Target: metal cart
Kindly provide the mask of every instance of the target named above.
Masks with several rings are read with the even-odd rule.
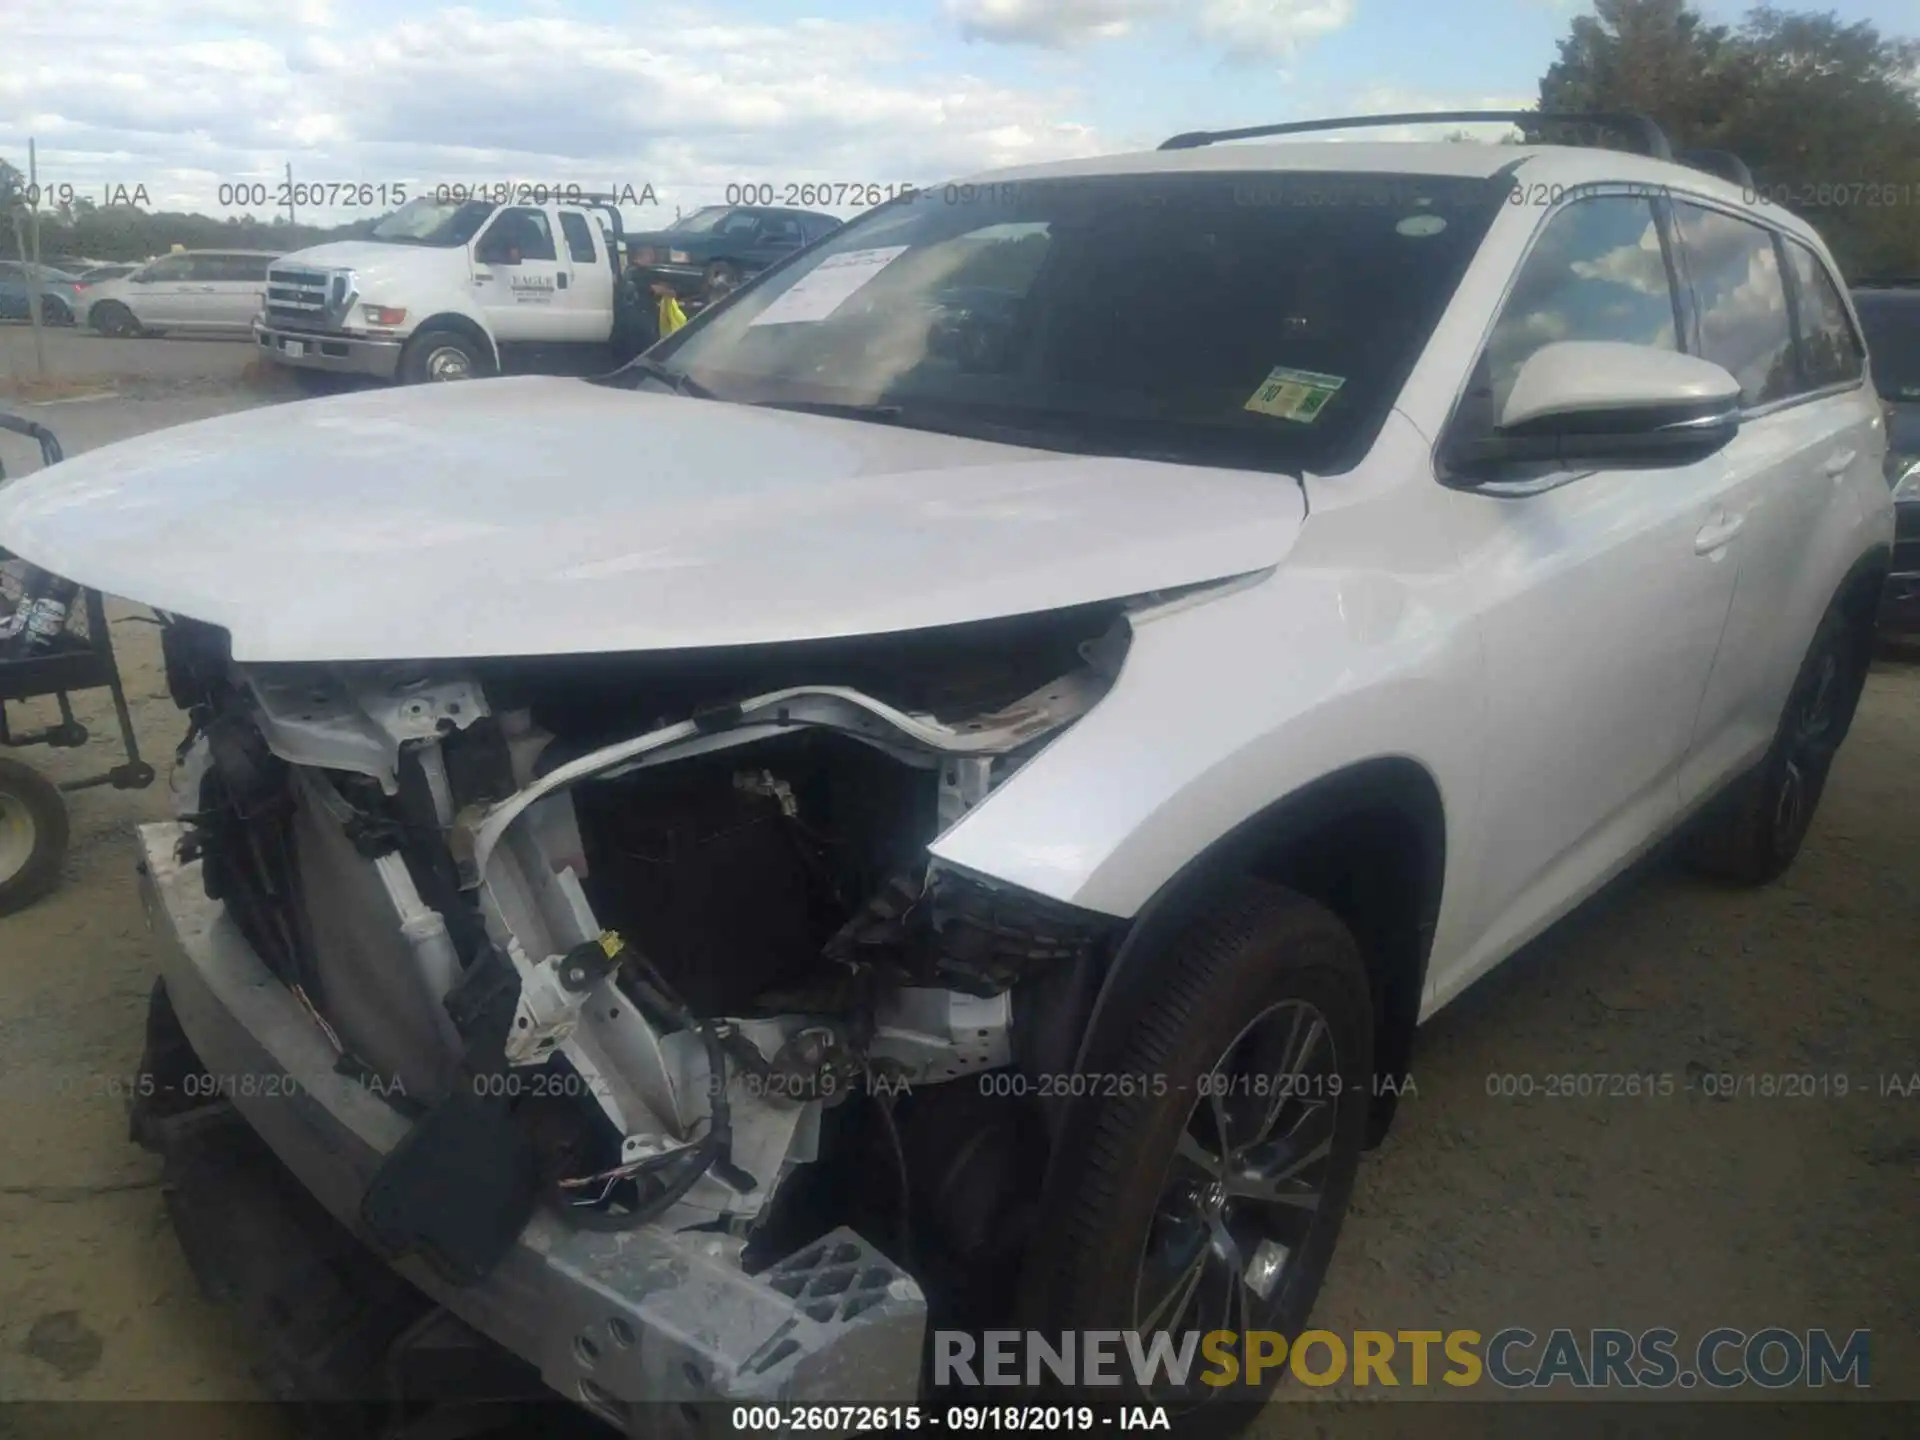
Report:
[[[65,630],[47,650],[24,659],[0,659],[0,749],[43,744],[53,748],[75,748],[88,742],[88,730],[75,718],[70,697],[76,691],[105,687],[111,694],[126,761],[104,772],[56,785],[24,763],[0,755],[0,916],[14,912],[42,897],[57,885],[68,839],[68,820],[62,793],[106,785],[118,789],[140,789],[152,784],[156,772],[141,759],[100,595],[87,589],[75,597]],[[56,697],[59,720],[36,731],[14,731],[8,723],[7,703],[45,696]],[[0,412],[0,427],[38,442],[44,465],[51,466],[64,458],[54,433],[30,421]],[[0,570],[25,586],[36,571],[1,549]],[[9,617],[13,608],[0,597],[0,620]]]

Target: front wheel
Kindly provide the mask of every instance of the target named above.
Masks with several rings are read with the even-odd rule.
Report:
[[[59,297],[44,294],[41,298],[41,320],[44,325],[53,326],[67,326],[73,323],[73,312]]]
[[[1164,972],[1115,1073],[1140,1083],[1108,1085],[1123,1092],[1100,1100],[1066,1154],[1064,1198],[1030,1249],[1021,1328],[1048,1334],[1096,1329],[1169,1333],[1177,1350],[1188,1332],[1266,1330],[1292,1338],[1304,1328],[1335,1246],[1362,1150],[1373,1059],[1373,1013],[1367,974],[1353,936],[1333,913],[1294,892],[1251,881],[1240,883],[1163,958]],[[1278,1367],[1249,1380],[1245,1367],[1226,1385],[1200,1383],[1210,1364],[1197,1355],[1183,1384],[1148,1385],[1139,1397],[1214,1428],[1238,1428],[1278,1380]]]
[[[468,336],[454,330],[436,329],[420,333],[410,340],[402,354],[398,369],[398,379],[407,384],[448,382],[483,377],[491,372],[491,363],[483,348]]]
[[[0,757],[0,916],[11,914],[41,898],[57,885],[68,842],[68,816],[62,796],[54,785],[30,767],[10,759]]]

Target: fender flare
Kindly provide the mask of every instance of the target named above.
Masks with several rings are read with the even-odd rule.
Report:
[[[1416,837],[1416,849],[1409,857],[1412,910],[1399,930],[1361,939],[1374,980],[1377,1034],[1375,1074],[1401,1080],[1407,1073],[1445,877],[1448,837],[1438,782],[1422,763],[1404,756],[1380,756],[1335,770],[1264,806],[1190,860],[1155,892],[1128,928],[1087,1007],[1075,1049],[1036,1056],[1039,1065],[1083,1076],[1113,1069],[1150,991],[1157,958],[1225,884],[1286,853],[1288,845],[1353,815],[1389,816]],[[1086,1115],[1097,1094],[1069,1094],[1048,1121],[1055,1138],[1043,1188],[1052,1202],[1070,1136],[1087,1133]],[[1368,1120],[1368,1145],[1377,1144],[1393,1119],[1398,1085],[1372,1097]]]

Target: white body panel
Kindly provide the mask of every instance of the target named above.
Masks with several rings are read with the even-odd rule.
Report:
[[[822,417],[788,414],[549,378],[510,378],[412,391],[373,391],[213,419],[93,452],[0,489],[0,535],[25,558],[86,585],[229,628],[240,661],[358,660],[676,649],[909,629],[1055,608],[1255,571],[1284,559],[1304,512],[1298,483],[1278,476],[1072,456]]]
[[[1580,473],[1527,498],[1495,498],[1439,484],[1432,451],[1521,259],[1555,206],[1503,206],[1367,458],[1350,473],[1295,482],[1280,476],[1033,451],[889,428],[553,381],[506,381],[345,398],[212,421],[94,453],[0,491],[0,544],[83,583],[229,627],[239,660],[323,660],[656,650],[899,630],[1056,607],[1270,569],[1255,582],[1136,617],[1134,642],[1111,693],[934,842],[936,857],[1041,894],[1126,917],[1236,825],[1327,774],[1379,757],[1409,757],[1432,775],[1446,813],[1446,876],[1424,997],[1429,1012],[1616,874],[1765,747],[1809,638],[1852,563],[1893,537],[1876,404],[1863,383],[1750,413],[1732,445],[1690,466]],[[1342,144],[1218,147],[1036,167],[999,176],[1273,168],[1488,173],[1507,163],[1555,192],[1591,182],[1655,183],[1733,207],[1736,186],[1606,150]],[[446,268],[463,253],[346,246],[306,257],[360,269],[364,299],[416,308],[414,271],[381,290],[376,262]],[[1801,222],[1773,209],[1762,217],[1825,250]]]

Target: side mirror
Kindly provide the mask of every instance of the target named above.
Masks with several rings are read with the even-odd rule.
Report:
[[[1572,341],[1546,344],[1521,365],[1496,426],[1488,433],[1463,437],[1447,449],[1448,465],[1464,472],[1467,485],[1496,479],[1499,467],[1522,464],[1661,467],[1684,465],[1707,458],[1727,445],[1739,431],[1742,401],[1739,381],[1723,367],[1698,357],[1629,343]]]
[[[150,283],[152,277],[146,271],[135,271],[124,277],[131,283]]]

